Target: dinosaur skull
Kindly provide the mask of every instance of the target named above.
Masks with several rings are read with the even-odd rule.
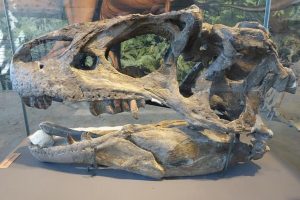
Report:
[[[226,165],[261,158],[268,149],[266,142],[272,135],[272,131],[265,126],[259,116],[259,108],[263,101],[265,93],[271,88],[294,93],[296,89],[295,76],[291,70],[282,66],[278,59],[276,49],[267,32],[262,26],[254,22],[242,22],[233,27],[203,23],[202,14],[198,7],[193,6],[188,9],[159,15],[130,15],[91,23],[75,24],[33,40],[20,47],[14,56],[11,71],[13,86],[26,101],[28,105],[46,109],[53,100],[78,102],[87,101],[91,103],[91,112],[96,115],[106,111],[110,113],[120,105],[120,111],[131,110],[136,117],[137,108],[146,100],[157,100],[173,109],[183,116],[187,123],[180,123],[179,129],[176,125],[144,125],[126,126],[121,130],[102,136],[64,146],[42,148],[36,145],[30,146],[34,156],[43,161],[68,163],[75,162],[90,164],[94,162],[113,168],[118,168],[158,178],[166,176],[195,175],[221,171]],[[107,57],[110,48],[114,45],[136,36],[151,33],[164,37],[170,42],[170,48],[165,56],[163,64],[158,70],[140,78],[133,78],[116,70],[109,61]],[[34,60],[30,52],[35,46],[50,41],[61,41],[67,44],[66,50],[47,59]],[[179,87],[177,80],[176,66],[178,55],[183,55],[185,59],[199,62]],[[93,55],[94,66],[88,69],[82,68],[79,63],[82,53]],[[231,135],[247,134],[253,136],[251,147],[241,142],[238,138]],[[55,133],[41,125],[46,133],[54,135],[67,136],[61,127],[61,133]],[[118,163],[120,156],[124,162]],[[102,108],[104,102],[107,106]],[[203,71],[199,76],[199,71]]]

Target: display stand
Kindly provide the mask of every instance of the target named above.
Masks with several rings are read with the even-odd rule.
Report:
[[[82,200],[116,200],[120,199],[125,200],[152,200],[156,199],[189,200],[212,199],[229,200],[236,199],[251,200],[255,199],[290,200],[300,200],[300,180],[284,164],[279,161],[270,153],[260,160],[253,163],[244,164],[230,168],[226,172],[203,176],[167,179],[159,181],[138,175],[122,171],[114,170],[92,170],[82,166],[42,163],[33,158],[26,146],[28,141],[24,140],[18,148],[14,151],[21,154],[8,169],[0,169],[0,189],[1,199],[6,200],[28,199],[33,200],[52,200],[59,199]]]

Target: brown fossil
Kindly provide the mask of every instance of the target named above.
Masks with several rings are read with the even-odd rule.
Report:
[[[40,108],[46,108],[51,104],[50,100],[69,101],[91,101],[91,111],[95,116],[105,112],[112,114],[130,110],[136,118],[139,107],[144,106],[144,100],[154,100],[166,105],[173,109],[184,117],[185,122],[175,121],[144,125],[128,125],[116,131],[109,131],[104,134],[96,131],[74,131],[48,123],[42,123],[41,128],[46,134],[66,137],[71,144],[46,147],[32,144],[29,149],[38,160],[49,162],[93,164],[124,170],[157,178],[172,176],[185,176],[205,174],[223,170],[226,166],[261,158],[269,149],[266,142],[274,134],[263,123],[258,113],[267,91],[272,88],[280,92],[284,91],[294,93],[296,89],[295,75],[291,70],[282,66],[278,59],[276,49],[266,30],[256,22],[242,22],[233,27],[228,27],[220,24],[212,25],[203,22],[202,14],[198,7],[194,6],[184,10],[157,15],[130,15],[92,23],[75,24],[33,40],[23,45],[14,55],[11,76],[14,89],[27,100],[28,105]],[[152,33],[166,38],[170,43],[170,48],[166,54],[162,65],[158,70],[140,78],[133,78],[116,70],[107,59],[107,53],[113,45],[136,36]],[[31,49],[38,45],[50,41],[65,41],[70,44],[65,51],[56,57],[34,60],[31,55]],[[179,55],[183,55],[185,59],[199,62],[179,87],[176,75],[176,62]],[[91,55],[94,64],[87,68],[80,65],[80,60],[83,54]],[[251,144],[243,143],[239,138],[240,133],[252,137]],[[79,139],[81,134],[82,141],[76,142],[72,138]]]

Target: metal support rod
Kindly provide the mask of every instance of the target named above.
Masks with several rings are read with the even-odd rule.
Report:
[[[9,39],[10,37],[10,43],[12,55],[15,53],[15,46],[13,40],[13,36],[10,23],[8,11],[8,6],[6,5],[8,5],[6,0],[3,0],[4,9],[5,13],[6,21],[8,29]],[[21,102],[23,114],[25,124],[26,132],[27,136],[29,136],[30,132],[28,121],[27,113],[26,108],[23,101],[22,102],[22,98],[21,97]]]
[[[25,126],[26,131],[26,135],[29,136],[30,134],[30,132],[28,120],[26,108],[24,103],[21,97],[20,96],[21,102],[21,103],[23,114]]]
[[[226,171],[228,168],[230,162],[231,156],[232,158],[232,153],[236,140],[236,134],[230,133],[229,136],[230,137],[229,144],[228,152],[227,152],[225,164],[223,170],[223,176],[224,176]]]
[[[271,8],[271,2],[272,4],[271,0],[266,0],[265,12],[264,21],[264,26],[268,31],[269,27],[269,23]]]
[[[5,13],[6,21],[8,29],[9,36],[12,55],[13,55],[15,51],[15,47],[14,45],[12,33],[11,28],[9,17],[8,10],[7,1],[5,0],[3,0],[4,9]]]

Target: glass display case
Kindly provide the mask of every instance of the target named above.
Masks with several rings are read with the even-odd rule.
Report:
[[[116,99],[109,99],[110,103],[102,104],[93,96],[88,99],[71,102],[65,101],[57,95],[48,102],[48,95],[32,98],[23,94],[24,89],[14,91],[11,74],[15,76],[12,65],[12,58],[14,54],[18,55],[26,43],[30,45],[30,60],[39,62],[39,69],[45,68],[44,60],[60,59],[73,49],[69,48],[78,32],[89,30],[90,26],[89,22],[96,22],[102,20],[96,27],[103,22],[109,24],[102,29],[113,29],[107,34],[114,38],[126,33],[111,28],[109,23],[114,20],[126,23],[136,20],[140,23],[147,23],[148,18],[140,21],[136,16],[166,16],[171,12],[175,15],[185,9],[198,7],[203,18],[196,18],[202,20],[200,33],[202,41],[198,41],[195,36],[191,37],[185,50],[197,43],[201,43],[197,52],[214,50],[228,41],[240,40],[240,44],[250,44],[254,38],[260,41],[251,50],[242,52],[249,55],[237,62],[238,58],[233,58],[241,68],[236,70],[236,64],[223,73],[228,73],[233,82],[229,89],[234,90],[235,84],[245,79],[251,72],[244,69],[255,64],[257,58],[265,54],[256,46],[274,44],[276,57],[287,70],[283,74],[294,74],[299,85],[300,63],[300,2],[293,0],[249,0],[245,1],[235,0],[216,1],[206,0],[142,0],[138,1],[116,0],[21,0],[0,0],[0,106],[0,161],[4,160],[22,141],[40,129],[40,122],[50,122],[67,128],[88,127],[118,127],[130,124],[156,124],[166,120],[183,120],[188,118],[189,128],[198,130],[190,114],[199,112],[194,110],[186,114],[187,107],[180,108],[175,92],[168,93],[166,99],[162,93],[156,93],[158,100],[150,95],[143,99],[116,102]],[[270,129],[274,135],[264,150],[270,147],[272,157],[280,167],[284,168],[284,172],[280,176],[294,177],[285,179],[287,185],[299,181],[300,163],[299,159],[300,153],[300,99],[299,88],[292,94],[285,92],[279,92],[272,88],[267,90],[259,109],[261,119]],[[160,70],[161,66],[168,61],[170,52],[176,49],[169,40],[157,31],[150,31],[153,25],[149,26],[143,31],[137,28],[136,32],[143,32],[143,34],[132,34],[118,43],[109,46],[104,55],[117,72],[133,78],[145,87],[149,87],[146,82],[160,79],[160,77],[144,78]],[[218,55],[210,55],[210,60],[204,61],[181,53],[176,62],[176,77],[183,100],[191,97],[196,89],[207,90],[219,81],[217,77],[212,86],[203,82],[200,89],[196,87],[196,79],[205,71],[201,66],[210,65],[219,59]],[[210,99],[217,104],[207,104],[221,120],[234,121],[249,107],[245,105],[238,106],[238,96],[233,96],[229,102],[210,93]],[[86,79],[102,60],[92,51],[82,51],[77,54],[72,62],[75,68],[84,71]],[[261,162],[250,167],[234,168],[231,174],[239,173],[255,177],[261,167],[275,172],[271,166]],[[173,30],[184,31],[190,22],[183,15],[177,18],[170,18],[166,26],[179,26]],[[233,136],[225,131],[230,140],[224,163],[226,170],[230,163],[229,158],[233,153],[230,144],[239,139],[240,133]],[[113,92],[128,85],[125,79],[111,78],[104,83],[110,82]],[[253,28],[263,30],[263,36],[257,36],[255,30],[250,37],[247,31]],[[271,175],[260,182],[270,184],[273,180]],[[295,195],[295,199],[300,198],[300,194],[294,189],[291,193]],[[207,179],[220,179],[221,175],[211,175]],[[114,173],[121,177],[120,172],[110,172],[107,176],[114,177]],[[65,38],[56,41],[50,37],[57,38],[66,33]],[[169,87],[165,83],[155,85],[164,89]],[[164,27],[154,23],[161,32],[165,31]],[[65,165],[60,171],[58,166],[55,171],[67,172]],[[36,45],[34,39],[45,35],[46,39],[37,40]],[[217,26],[211,28],[214,24],[223,24],[224,28]],[[206,116],[205,124],[209,123],[210,116]],[[266,35],[270,38],[264,40],[258,39]],[[51,71],[55,75],[65,71]],[[215,88],[226,93],[226,88]],[[250,25],[245,24],[238,22],[251,21]],[[49,33],[57,30],[59,31],[49,37]],[[208,35],[215,30],[217,36]],[[71,144],[73,139],[68,136],[67,139]],[[226,30],[225,26],[236,28]],[[204,180],[206,176],[201,176],[200,181]],[[245,28],[244,32],[235,30]],[[268,156],[264,162],[271,161]],[[269,67],[270,75],[274,70]],[[61,29],[70,25],[70,29]],[[208,55],[199,53],[199,57]],[[116,85],[115,81],[124,81]],[[175,21],[182,20],[182,25]],[[68,83],[62,82],[63,88]],[[176,97],[170,101],[172,94]],[[234,171],[244,170],[244,173]],[[127,19],[130,14],[134,17]],[[219,62],[226,63],[227,59]],[[215,43],[210,46],[211,40]],[[49,75],[43,74],[44,78]],[[148,88],[147,92],[153,90]]]

